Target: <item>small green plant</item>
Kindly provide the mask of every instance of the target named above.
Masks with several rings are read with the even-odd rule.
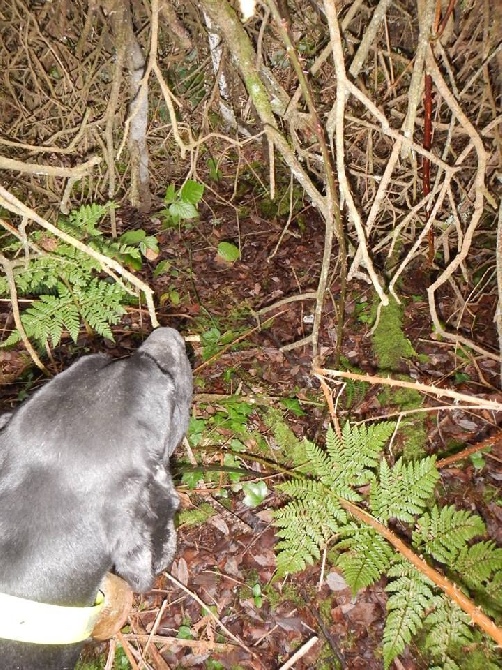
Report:
[[[461,645],[480,643],[480,637],[471,627],[470,618],[423,574],[400,554],[375,530],[349,514],[345,502],[363,505],[379,523],[391,528],[398,521],[401,529],[407,528],[415,554],[426,557],[430,563],[447,567],[451,579],[477,599],[493,615],[500,615],[500,605],[496,599],[502,584],[502,551],[492,541],[484,539],[486,528],[481,518],[467,511],[448,507],[440,508],[432,503],[439,478],[434,456],[405,462],[401,459],[389,465],[382,450],[396,427],[390,421],[370,426],[351,426],[346,422],[340,437],[328,429],[325,450],[304,439],[294,450],[294,474],[277,488],[292,500],[274,513],[278,539],[276,547],[278,577],[301,570],[320,559],[322,550],[327,549],[331,559],[342,571],[347,582],[354,592],[372,584],[385,574],[388,580],[387,616],[383,638],[384,667],[389,668],[392,662],[419,631],[425,633],[425,646],[433,662],[452,669],[462,667]]]
[[[209,174],[210,179],[216,182],[220,181],[222,177],[222,173],[218,166],[218,162],[213,158],[209,158],[207,163]]]
[[[240,252],[238,247],[232,243],[225,241],[223,241],[218,244],[217,249],[217,256],[228,263],[233,263],[240,259]]]
[[[79,660],[74,670],[102,670],[106,664],[106,656],[101,656],[92,660]],[[117,645],[113,665],[114,670],[131,670],[131,666],[123,648],[121,645]]]
[[[147,235],[143,229],[138,229],[124,232],[119,238],[119,244],[131,247],[139,249],[140,254],[150,260],[154,260],[158,256],[159,252],[158,242],[156,237],[152,235]],[[136,252],[131,256],[128,252],[122,255],[122,261],[129,265],[135,270],[140,270],[142,266],[142,260]]]
[[[18,295],[34,298],[30,306],[21,313],[21,321],[28,337],[43,345],[50,343],[55,346],[60,342],[63,331],[67,330],[75,342],[82,323],[89,329],[109,339],[113,339],[110,326],[118,322],[125,311],[124,304],[131,299],[125,284],[101,276],[102,269],[100,263],[91,256],[45,231],[35,231],[30,236],[30,242],[41,250],[31,255],[27,260],[13,261],[14,277]],[[121,261],[127,259],[140,264],[141,248],[127,244],[122,240],[115,241],[106,238],[97,226],[113,204],[104,205],[95,204],[83,206],[58,222],[58,227],[92,249]],[[22,243],[17,239],[13,238],[3,245],[3,253],[11,255],[14,259],[24,253]],[[1,346],[9,346],[20,340],[20,334],[15,330]],[[8,295],[9,291],[6,281],[2,279],[0,283],[0,294]],[[142,239],[146,244],[146,234]]]
[[[200,337],[202,348],[202,354],[203,360],[207,360],[219,352],[219,350],[225,346],[230,344],[239,337],[239,331],[229,329],[223,332],[216,326],[213,326],[202,333]]]
[[[164,220],[164,228],[178,227],[183,220],[188,228],[192,220],[198,218],[198,205],[202,198],[204,191],[204,185],[192,180],[187,180],[183,186],[177,190],[174,184],[170,184],[166,191],[164,202],[166,206],[160,213]]]

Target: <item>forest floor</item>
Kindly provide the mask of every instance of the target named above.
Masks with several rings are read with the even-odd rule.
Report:
[[[217,437],[212,449],[199,450],[194,442],[188,454],[182,444],[177,453],[180,462],[204,458],[205,469],[222,463],[221,445],[234,439],[232,420],[249,431],[249,447],[257,430],[274,451],[273,439],[263,419],[263,407],[280,407],[294,433],[322,443],[330,419],[318,381],[312,374],[310,347],[282,348],[310,334],[313,300],[307,299],[285,303],[261,315],[261,323],[274,316],[265,329],[258,326],[257,312],[285,298],[315,291],[321,262],[324,230],[316,211],[305,205],[282,238],[285,218],[263,214],[258,196],[251,191],[242,201],[238,225],[234,207],[206,197],[198,222],[160,231],[160,220],[124,209],[119,212],[120,232],[140,227],[157,236],[161,254],[141,271],[156,293],[160,324],[178,327],[184,335],[201,335],[201,342],[192,342],[195,383],[194,417]],[[242,491],[233,492],[228,476],[221,473],[194,488],[181,483],[179,488],[184,509],[210,504],[214,515],[204,524],[180,526],[178,551],[169,576],[160,576],[153,592],[137,598],[129,627],[121,640],[139,668],[277,669],[282,668],[372,670],[383,668],[381,644],[386,602],[385,584],[382,580],[354,596],[339,572],[329,565],[317,565],[286,579],[275,580],[274,532],[270,512],[282,502],[272,485],[279,477],[268,474],[269,494],[258,507],[246,506]],[[413,273],[404,278],[399,291],[404,303],[403,331],[417,354],[400,361],[397,369],[380,371],[370,335],[372,288],[363,282],[349,283],[341,349],[347,364],[368,373],[392,374],[502,402],[498,364],[436,339],[432,333],[425,291],[430,279],[426,260],[417,258]],[[502,509],[500,501],[502,446],[500,442],[478,462],[466,459],[442,471],[441,503],[452,502],[481,514],[494,541],[502,543]],[[431,410],[420,414],[421,453],[444,455],[496,433],[499,418],[487,411],[460,409],[430,396],[423,404]],[[14,406],[42,382],[20,348],[0,354],[2,377],[2,410]],[[400,396],[369,385],[361,395],[338,404],[341,421],[396,417],[404,409]],[[462,331],[487,347],[496,348],[496,335],[491,321],[496,295],[483,295],[462,317]],[[147,311],[132,307],[114,331],[115,342],[105,344],[111,354],[119,357],[132,351],[150,329]],[[340,288],[335,272],[322,318],[321,351],[325,368],[334,364],[337,324],[337,303]],[[103,344],[83,333],[76,348],[68,336],[49,361],[50,371],[56,374],[82,353],[103,349]],[[221,260],[215,252],[220,241],[241,242],[241,259],[232,264]],[[413,670],[428,667],[414,647],[394,666]],[[85,656],[106,653],[106,645],[91,645]],[[8,304],[2,303],[3,327],[11,327]],[[154,633],[154,641],[145,652],[146,635]],[[229,418],[215,429],[214,416]],[[299,651],[299,658],[293,666],[284,665]],[[411,426],[416,419],[412,414],[405,421]],[[439,300],[451,301],[453,296],[444,294]],[[149,666],[139,663],[141,653]],[[262,465],[251,462],[254,471]]]

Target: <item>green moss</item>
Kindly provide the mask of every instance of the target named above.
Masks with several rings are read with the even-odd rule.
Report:
[[[318,610],[320,615],[325,622],[330,622],[331,618],[331,612],[333,605],[332,599],[329,597],[318,602]]]
[[[395,387],[385,387],[378,397],[379,402],[384,406],[392,405],[397,406],[404,411],[416,409],[422,406],[422,396],[417,390]],[[408,378],[402,377],[403,380],[410,381]]]
[[[425,453],[425,447],[427,439],[427,431],[425,427],[423,418],[416,418],[413,422],[409,423],[401,428],[400,432],[403,439],[403,457],[407,460],[415,459],[424,457]]]
[[[212,506],[208,503],[203,502],[195,508],[183,510],[178,514],[178,527],[196,525],[201,525],[203,524],[216,513]]]
[[[315,664],[316,670],[338,670],[342,667],[339,660],[337,659],[329,645],[325,643],[322,647],[318,656]]]
[[[417,354],[408,338],[405,337],[402,327],[403,307],[396,302],[391,298],[388,307],[381,307],[378,324],[373,334],[373,347],[378,362],[379,368],[391,370],[398,368],[402,359],[417,357]]]
[[[272,582],[271,584],[264,585],[262,590],[270,605],[271,610],[275,608],[279,605],[287,601],[299,607],[305,606],[305,598],[298,591],[296,586],[292,583],[284,583],[280,591],[277,588]]]

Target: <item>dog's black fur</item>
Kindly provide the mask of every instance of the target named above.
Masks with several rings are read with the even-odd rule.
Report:
[[[173,518],[178,506],[178,499],[169,472],[169,458],[187,430],[192,393],[192,375],[182,338],[173,329],[161,328],[152,333],[141,347],[127,360],[114,360],[103,354],[86,356],[50,381],[12,414],[0,417],[0,592],[46,603],[73,606],[92,606],[104,574],[113,567],[138,592],[148,591],[155,575],[170,564],[177,546]],[[5,670],[63,670],[75,667],[81,645],[39,645],[0,640],[0,669]]]

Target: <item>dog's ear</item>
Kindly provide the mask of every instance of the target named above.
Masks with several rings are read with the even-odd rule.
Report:
[[[176,533],[174,523],[174,516],[178,507],[179,500],[169,475],[161,464],[148,482],[142,481],[127,482],[122,490],[123,495],[114,500],[107,523],[112,541],[111,557],[117,573],[125,579],[136,592],[144,592],[150,589],[157,574],[171,564],[176,548]]]
[[[0,430],[4,428],[7,424],[12,416],[12,413],[8,413],[0,415]]]
[[[165,447],[166,451],[165,457],[169,457],[180,442],[187,430],[188,426],[193,388],[193,379],[192,372],[186,352],[184,340],[176,330],[169,328],[159,328],[153,331],[138,351],[138,355],[145,355],[154,360],[159,369],[170,378],[174,386],[171,422],[171,430]]]

